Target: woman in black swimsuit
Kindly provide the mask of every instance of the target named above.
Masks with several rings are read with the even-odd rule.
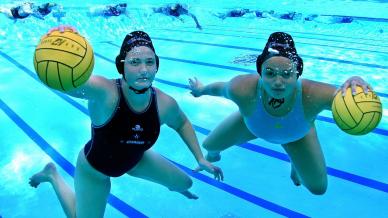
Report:
[[[216,179],[223,179],[222,171],[207,161],[203,156],[191,124],[174,99],[160,90],[151,86],[159,65],[159,60],[150,38],[146,33],[137,30],[127,35],[124,40],[119,54],[116,59],[116,66],[122,78],[113,80],[98,76],[92,76],[84,85],[66,93],[72,96],[88,100],[88,106],[92,123],[92,138],[80,152],[77,161],[74,179],[75,189],[75,195],[64,181],[52,163],[47,164],[45,168],[30,178],[30,185],[36,187],[43,182],[51,183],[58,197],[65,212],[68,217],[103,217],[110,189],[110,177],[117,177],[125,174],[149,180],[165,186],[170,190],[178,192],[191,199],[199,198],[187,190],[192,186],[192,181],[189,176],[159,154],[150,149],[159,136],[160,125],[166,124],[178,133],[191,151],[202,169],[214,174]]]

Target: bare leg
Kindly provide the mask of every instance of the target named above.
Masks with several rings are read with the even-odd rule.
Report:
[[[110,188],[110,178],[92,168],[86,160],[82,149],[78,157],[74,178],[75,188],[75,194],[65,182],[62,176],[58,173],[54,164],[52,163],[47,164],[43,170],[34,175],[30,179],[30,185],[36,187],[43,182],[47,182],[51,183],[54,189],[64,211],[67,217],[78,218],[103,217]]]
[[[82,149],[78,157],[75,173],[74,180],[75,191],[76,197],[76,210],[77,218],[103,217],[105,210],[108,197],[110,190],[111,185],[110,181],[110,177],[107,176],[94,169],[87,161],[84,154],[83,149]]]
[[[147,150],[138,164],[132,170],[128,172],[129,175],[148,180],[157,183],[166,187],[170,190],[178,192],[190,199],[195,199],[199,198],[188,190],[192,185],[192,181],[188,175],[174,165],[159,154],[151,150]]]
[[[240,144],[247,141],[258,138],[252,134],[248,129],[245,124],[242,116],[239,111],[233,113],[218,125],[207,137],[203,142],[203,146],[208,152],[206,159],[209,161],[214,162],[220,160],[220,152],[234,145]]]
[[[290,157],[292,164],[291,177],[294,183],[302,182],[303,185],[312,193],[318,195],[324,194],[327,188],[327,175],[326,166],[324,158],[317,136],[316,132],[315,127],[312,127],[307,135],[301,139],[297,141],[283,145],[282,145]]]
[[[36,188],[41,183],[48,182],[52,185],[64,211],[67,217],[75,217],[75,197],[74,193],[70,188],[65,182],[62,176],[58,173],[54,164],[52,163],[48,163],[43,170],[35,174],[31,177],[29,182],[31,186]]]

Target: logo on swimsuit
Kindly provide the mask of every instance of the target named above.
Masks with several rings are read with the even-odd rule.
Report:
[[[126,143],[127,144],[134,144],[141,145],[146,143],[143,141],[128,140],[127,140]]]
[[[141,127],[138,123],[137,125],[134,125],[136,126],[132,128],[132,130],[138,132],[142,132],[143,131],[143,127],[142,129]]]
[[[136,124],[135,127],[133,127],[131,128],[133,132],[135,132],[136,133],[132,134],[132,141],[131,139],[127,140],[122,140],[119,142],[123,143],[128,144],[133,144],[142,145],[146,143],[145,141],[139,140],[140,138],[141,140],[141,133],[138,132],[143,132],[143,128],[138,124]]]

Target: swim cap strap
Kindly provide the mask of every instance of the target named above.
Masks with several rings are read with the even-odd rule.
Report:
[[[135,92],[135,94],[143,94],[153,85],[149,85],[151,86],[138,90],[140,89],[136,89],[131,86],[129,86],[129,89]]]

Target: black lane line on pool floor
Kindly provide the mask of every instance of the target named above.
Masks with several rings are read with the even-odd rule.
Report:
[[[309,217],[299,213],[266,200],[234,187],[226,184],[226,183],[219,182],[207,176],[201,175],[203,176],[197,175],[201,173],[195,173],[189,168],[179,164],[178,166],[187,172],[190,172],[190,176],[196,175],[195,177],[200,180],[242,199],[261,207],[284,216],[291,217]],[[46,150],[51,151],[47,155],[57,155],[54,157],[52,157],[63,169],[71,175],[74,171],[74,166],[66,164],[62,166],[63,160],[68,161],[66,160],[39,135],[30,127],[14,112],[0,99],[0,106],[4,112],[8,115],[9,114],[10,118],[19,122],[21,122],[16,124],[20,127],[24,127],[23,131],[32,139],[39,139],[38,142],[43,142],[43,144],[38,144],[39,146],[43,145],[42,150],[46,152]],[[2,56],[32,77],[37,82],[41,83],[35,74],[27,68],[12,58],[1,51],[0,50],[0,55]],[[131,207],[121,200],[115,196],[115,201],[109,203],[117,209],[121,211],[123,210],[128,213],[128,211],[134,214],[135,209]],[[65,95],[59,92],[53,90],[46,87],[51,91],[64,100],[72,105],[78,104],[77,109],[81,107],[85,109],[80,112],[83,112],[88,110],[82,106],[72,99]],[[116,205],[119,200],[123,206],[127,206],[127,208],[119,208],[120,205]],[[88,116],[88,113],[84,114]],[[27,134],[31,132],[31,135]],[[210,183],[208,181],[214,181]],[[71,101],[72,103],[68,102]]]

